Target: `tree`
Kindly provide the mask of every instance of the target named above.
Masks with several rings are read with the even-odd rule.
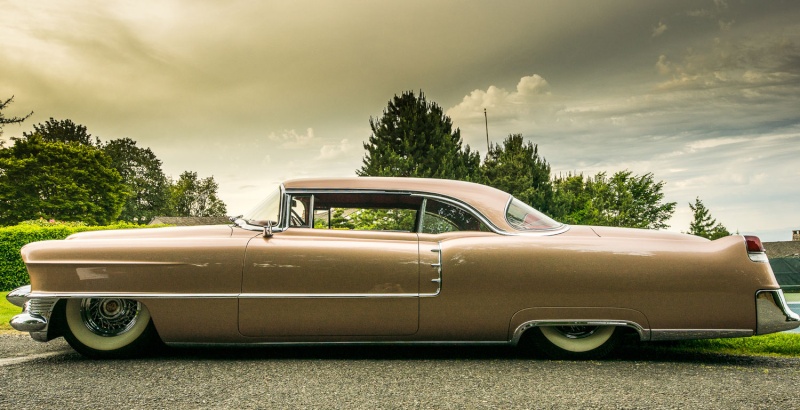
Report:
[[[697,196],[694,205],[689,202],[689,206],[693,214],[693,220],[690,224],[690,227],[688,233],[694,235],[704,237],[713,240],[732,235],[721,223],[717,223],[716,219],[711,218],[710,212]]]
[[[371,135],[368,142],[363,144],[367,152],[363,160],[363,166],[355,172],[360,176],[386,176],[439,178],[475,181],[480,179],[480,157],[477,151],[473,153],[468,145],[462,149],[462,141],[459,129],[453,130],[451,119],[444,114],[442,108],[433,102],[428,103],[421,91],[418,98],[413,92],[409,91],[390,100],[380,119],[370,118]]]
[[[41,136],[34,134],[25,139],[17,139],[12,147],[0,149],[0,224],[9,225],[25,220],[42,218],[66,221],[82,221],[91,225],[112,223],[119,215],[126,198],[126,191],[119,174],[112,165],[109,157],[97,148],[80,144],[45,141]]]
[[[617,172],[609,179],[604,171],[586,179],[581,175],[569,175],[564,178],[559,177],[553,181],[554,195],[551,216],[566,223],[656,229],[668,228],[666,222],[674,212],[675,202],[663,203],[663,181],[654,182],[652,172],[640,176],[633,175],[631,171],[626,170]]]
[[[146,223],[158,215],[163,215],[168,205],[170,193],[169,183],[162,170],[162,163],[150,149],[137,147],[136,142],[129,138],[110,140],[102,146],[102,150],[110,157],[113,165],[120,175],[123,183],[127,188],[129,195],[120,215],[119,219],[129,222]]]
[[[0,137],[3,133],[3,129],[4,125],[9,124],[18,124],[22,122],[31,116],[34,113],[32,112],[23,117],[15,117],[17,116],[6,118],[2,111],[7,108],[7,106],[13,102],[14,95],[4,101],[0,100]],[[0,143],[0,148],[2,145]]]
[[[196,172],[185,171],[180,176],[178,180],[170,184],[170,203],[166,216],[206,217],[211,216],[225,216],[226,212],[226,206],[224,202],[217,197],[218,184],[214,180],[213,176],[203,179],[199,179]]]
[[[34,125],[34,131],[30,133],[23,133],[23,137],[30,138],[35,135],[39,135],[45,142],[57,142],[68,143],[72,142],[85,145],[95,145],[91,139],[91,134],[87,133],[87,128],[68,119],[64,120],[56,120],[51,117],[47,122]],[[100,145],[99,138],[95,144]]]
[[[492,145],[481,168],[486,184],[509,193],[524,202],[544,212],[548,209],[552,195],[552,184],[550,180],[550,165],[538,153],[538,146],[530,142],[525,143],[521,134],[512,134],[500,144]]]

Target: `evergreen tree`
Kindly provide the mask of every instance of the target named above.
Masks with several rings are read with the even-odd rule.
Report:
[[[162,163],[150,149],[137,147],[136,142],[129,138],[110,140],[102,146],[102,150],[111,158],[113,165],[120,175],[130,194],[118,219],[129,222],[146,223],[165,212],[169,201],[169,183],[162,170]]]
[[[5,117],[2,111],[7,108],[7,106],[13,102],[13,96],[4,101],[0,100],[0,137],[3,133],[3,126],[7,124],[18,124],[22,122],[33,114],[32,112],[23,117],[15,117],[17,116],[9,117]],[[0,140],[0,147],[2,147],[2,143]]]
[[[712,218],[709,211],[697,196],[694,204],[689,203],[689,206],[693,214],[693,218],[688,233],[694,235],[704,237],[712,240],[731,235],[731,234],[721,223],[717,223],[716,219]]]
[[[34,125],[34,131],[29,133],[23,133],[24,138],[29,138],[35,135],[39,135],[46,142],[57,142],[68,143],[72,142],[84,145],[100,145],[99,139],[94,143],[85,126],[79,124],[75,124],[72,120],[56,120],[51,117],[47,122]]]
[[[46,141],[39,135],[33,134],[27,138],[15,140],[14,146],[0,150],[0,224],[11,225],[26,220],[42,218],[66,221],[82,221],[90,225],[112,223],[120,213],[127,193],[119,174],[112,165],[109,157],[97,148],[81,144]]]
[[[433,102],[428,103],[421,91],[418,98],[413,92],[409,91],[390,100],[380,119],[369,118],[372,134],[364,147],[367,151],[362,167],[355,172],[360,176],[385,176],[439,178],[475,181],[480,179],[480,155],[476,152],[472,153],[468,145],[462,149],[462,140],[458,129],[453,130],[451,119],[444,114],[442,108]]]
[[[550,179],[550,166],[543,157],[538,155],[538,146],[530,142],[525,143],[521,134],[513,134],[506,138],[501,146],[500,144],[492,145],[484,162],[481,167],[485,183],[491,186],[509,193],[524,202],[543,212],[547,212],[552,198],[552,185]]]

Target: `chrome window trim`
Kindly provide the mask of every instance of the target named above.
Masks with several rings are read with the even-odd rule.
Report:
[[[420,191],[394,190],[366,189],[290,189],[283,192],[286,207],[288,208],[289,196],[297,194],[309,194],[313,195],[318,193],[357,194],[380,194],[403,195],[415,196],[432,199],[447,203],[464,209],[470,214],[478,219],[488,227],[493,232],[502,235],[510,236],[517,235],[517,233],[505,231],[498,227],[481,213],[473,207],[465,202],[452,197]],[[282,229],[278,232],[290,229],[291,227],[281,224]],[[287,211],[282,211],[281,218],[288,217]],[[548,231],[548,235],[555,233]],[[420,224],[419,230],[422,225]]]
[[[411,193],[411,196],[418,196],[427,199],[431,199],[445,203],[462,209],[477,219],[489,228],[493,232],[502,235],[514,235],[498,227],[482,214],[469,204],[455,198],[436,194],[424,193]],[[418,230],[422,231],[422,226],[421,224]],[[423,213],[426,211],[423,207]]]

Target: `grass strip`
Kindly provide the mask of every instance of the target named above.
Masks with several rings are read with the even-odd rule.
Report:
[[[21,308],[14,305],[7,301],[5,296],[10,292],[0,292],[0,333],[9,332],[15,331],[11,327],[9,323],[12,317],[20,313],[21,313]]]
[[[784,357],[800,358],[800,333],[776,333],[772,334],[743,338],[734,338],[680,341],[670,348],[678,349],[683,351],[701,353],[716,353],[751,356],[756,355],[761,356]]]

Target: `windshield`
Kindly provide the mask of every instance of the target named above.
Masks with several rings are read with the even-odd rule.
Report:
[[[244,220],[248,225],[266,226],[269,220],[276,224],[279,220],[280,202],[282,195],[282,191],[280,187],[277,187],[263,201],[252,210],[238,219]]]
[[[532,230],[548,230],[561,227],[563,224],[554,220],[535,209],[513,197],[508,207],[506,214],[506,218],[509,224],[516,229],[529,231]]]

